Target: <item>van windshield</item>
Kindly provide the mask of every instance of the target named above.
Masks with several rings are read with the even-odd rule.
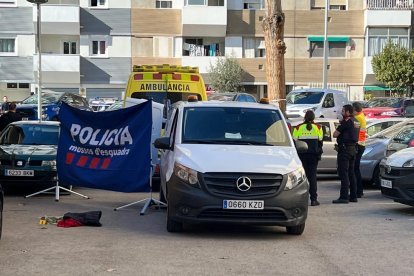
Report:
[[[316,104],[320,103],[322,98],[324,94],[324,92],[290,92],[287,96],[287,103],[292,104]]]
[[[192,93],[184,92],[186,93],[176,92],[161,92],[157,91],[159,92],[136,92],[132,93],[131,98],[142,99],[152,100],[155,102],[163,104],[165,103],[166,99],[169,99],[171,103],[174,103],[180,101],[187,101],[188,97],[191,95],[197,96],[198,100],[202,101],[201,94],[197,93]]]
[[[252,108],[232,107],[189,107],[184,109],[183,124],[182,143],[199,144],[223,144],[246,145],[285,146],[291,145],[286,125],[282,118],[282,116],[278,110]]]

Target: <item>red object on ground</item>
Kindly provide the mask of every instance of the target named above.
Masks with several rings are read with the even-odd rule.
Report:
[[[80,222],[71,218],[67,218],[69,219],[66,219],[58,221],[57,226],[59,227],[63,227],[67,228],[70,227],[74,227],[83,226]]]

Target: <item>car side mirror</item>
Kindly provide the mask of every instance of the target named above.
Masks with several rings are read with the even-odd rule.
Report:
[[[172,148],[172,146],[170,144],[170,137],[160,137],[162,138],[157,138],[154,142],[154,147],[158,149],[171,150]]]
[[[295,146],[298,153],[306,153],[308,150],[308,146],[306,142],[298,140],[295,141]]]

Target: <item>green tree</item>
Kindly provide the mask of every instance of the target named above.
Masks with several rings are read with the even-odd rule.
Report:
[[[383,49],[380,54],[373,56],[372,65],[375,76],[377,80],[383,82],[387,86],[401,94],[413,87],[414,83],[414,51],[411,51],[403,47],[390,42],[388,42]]]
[[[231,57],[222,57],[217,59],[217,61],[214,65],[210,63],[209,74],[210,83],[214,90],[220,92],[234,92],[238,91],[241,87],[242,76],[244,71],[236,59]]]

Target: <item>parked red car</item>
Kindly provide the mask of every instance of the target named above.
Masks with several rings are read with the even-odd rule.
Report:
[[[363,114],[364,112],[366,118],[384,118],[397,117],[404,116],[404,112],[407,106],[414,106],[414,99],[399,97],[381,97],[379,98],[375,98],[367,102],[367,107],[363,109]]]

